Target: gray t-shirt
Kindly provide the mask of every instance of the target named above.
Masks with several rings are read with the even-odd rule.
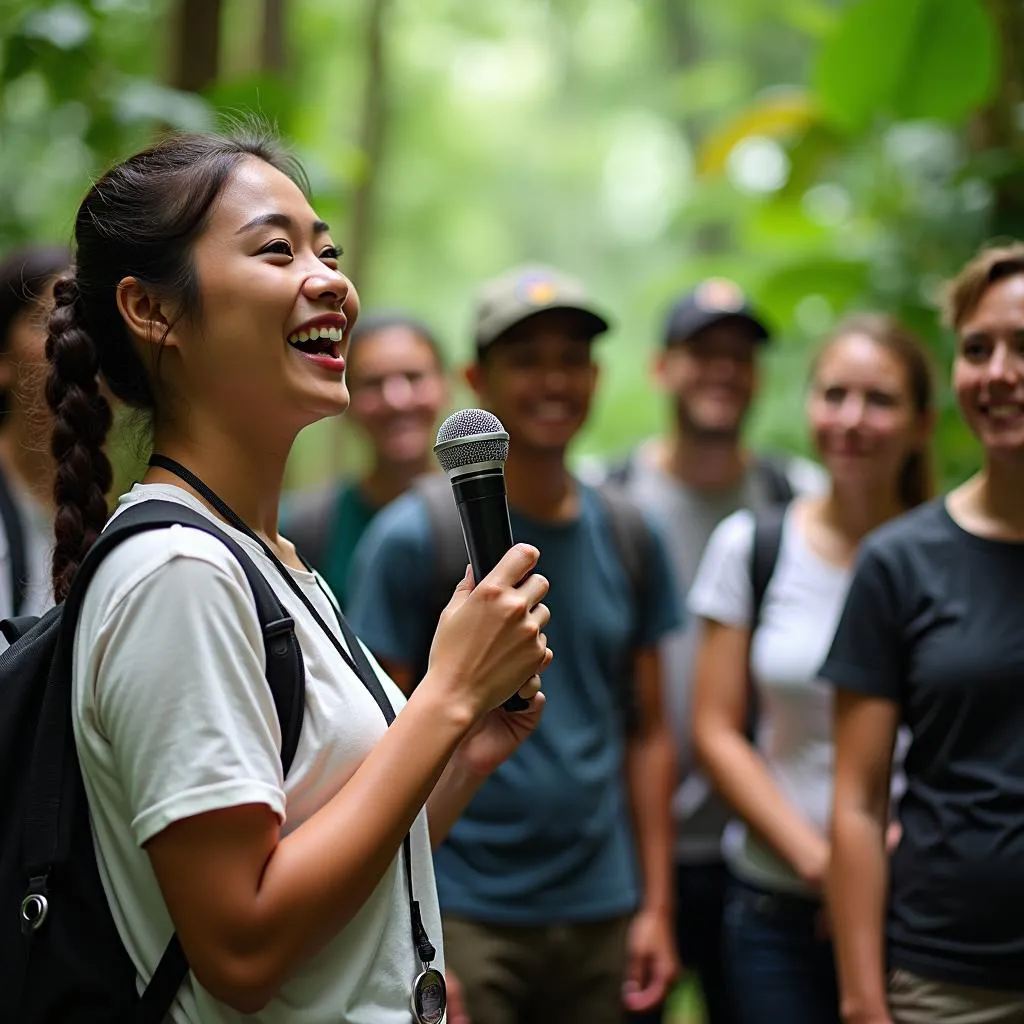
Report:
[[[720,861],[723,831],[733,815],[715,792],[697,765],[692,742],[692,679],[697,635],[696,620],[688,616],[682,627],[672,632],[662,643],[663,678],[665,686],[665,705],[673,729],[677,764],[677,784],[672,803],[676,827],[676,855],[678,862],[698,864]],[[642,508],[660,523],[683,595],[694,580],[703,551],[716,525],[739,508],[761,509],[770,505],[772,500],[764,475],[752,466],[738,485],[724,492],[704,493],[687,486],[658,467],[653,456],[654,443],[649,441],[638,449],[631,460],[626,489]],[[824,493],[828,481],[820,466],[798,457],[786,460],[786,474],[795,493]]]

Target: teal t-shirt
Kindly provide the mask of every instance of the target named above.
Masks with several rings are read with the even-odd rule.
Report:
[[[564,524],[541,523],[510,512],[514,538],[536,545],[542,553],[538,570],[550,580],[548,642],[556,656],[543,678],[547,704],[537,731],[486,782],[434,856],[442,910],[481,921],[530,925],[599,919],[633,911],[638,902],[639,886],[624,771],[625,735],[622,721],[620,684],[613,675],[631,641],[633,600],[626,572],[615,548],[604,504],[596,491],[582,485],[579,518]],[[417,495],[408,493],[383,510],[369,527],[355,555],[349,582],[349,618],[358,635],[377,655],[410,665],[437,626],[423,614],[431,605],[432,540],[425,506]],[[655,552],[647,579],[649,619],[642,627],[641,643],[652,646],[681,620],[678,593],[661,539],[655,529]]]

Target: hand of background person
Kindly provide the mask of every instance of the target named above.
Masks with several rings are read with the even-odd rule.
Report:
[[[552,658],[543,630],[550,618],[549,610],[541,603],[548,590],[548,580],[532,572],[540,556],[536,548],[523,544],[515,544],[481,583],[474,585],[469,569],[441,616],[431,647],[429,666],[423,685],[442,688],[449,699],[465,709],[473,721],[502,704],[527,681],[544,670]]]
[[[671,987],[681,970],[675,946],[672,924],[667,914],[649,910],[640,910],[631,921],[627,943],[627,959],[622,1002],[629,1012],[645,1012],[659,1006],[667,997]]]
[[[499,707],[492,710],[482,717],[462,741],[453,758],[462,767],[474,775],[487,776],[510,756],[532,732],[540,721],[546,697],[540,691],[541,677],[534,675],[518,692],[521,697],[529,701],[529,707],[519,712],[508,712]]]
[[[447,1010],[444,1024],[472,1024],[465,1007],[461,985],[451,968],[446,968],[445,976],[447,1000]]]

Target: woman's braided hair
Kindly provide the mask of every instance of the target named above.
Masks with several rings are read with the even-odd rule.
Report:
[[[173,305],[179,317],[195,317],[200,312],[199,291],[191,256],[193,244],[206,224],[212,206],[237,165],[249,157],[270,163],[307,191],[300,166],[280,150],[270,132],[252,128],[226,136],[211,134],[175,134],[115,166],[94,184],[81,204],[75,220],[75,266],[56,281],[46,351],[50,366],[46,396],[54,415],[52,450],[56,463],[55,499],[57,504],[53,566],[54,596],[64,600],[75,572],[106,522],[112,470],[104,449],[112,418],[110,406],[99,387],[102,378],[112,394],[129,406],[153,415],[156,410],[154,383],[134,346],[116,301],[120,283],[128,276]]]

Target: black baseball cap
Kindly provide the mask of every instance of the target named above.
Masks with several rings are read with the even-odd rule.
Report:
[[[726,320],[740,321],[749,326],[756,341],[765,342],[771,337],[768,328],[754,311],[742,289],[734,281],[721,277],[712,277],[701,282],[672,305],[666,318],[663,341],[666,345],[687,340],[705,328]]]

